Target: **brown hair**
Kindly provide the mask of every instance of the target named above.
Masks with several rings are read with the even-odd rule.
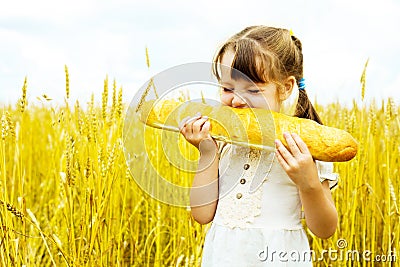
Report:
[[[286,29],[277,28],[265,26],[251,26],[244,29],[227,40],[217,51],[214,60],[213,72],[219,81],[220,77],[218,66],[222,59],[226,51],[231,50],[235,53],[231,68],[231,75],[233,79],[239,78],[238,73],[245,74],[249,79],[255,83],[266,83],[273,82],[277,84],[278,90],[282,88],[282,81],[290,76],[294,76],[298,84],[303,75],[303,62],[302,45],[299,39],[294,36]],[[304,118],[311,119],[321,124],[322,122],[309,99],[305,90],[299,90],[299,96],[294,116]]]

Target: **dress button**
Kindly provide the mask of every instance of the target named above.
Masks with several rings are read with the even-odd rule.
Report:
[[[239,180],[241,181],[240,182],[241,184],[245,184],[246,182],[247,181],[243,178]]]
[[[237,196],[236,194],[237,199],[238,199],[242,198],[242,194],[241,193],[237,193]]]
[[[245,170],[248,170],[250,166],[249,164],[245,164],[244,167]]]

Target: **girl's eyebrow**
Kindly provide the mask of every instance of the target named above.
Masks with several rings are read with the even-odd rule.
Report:
[[[250,87],[247,89],[252,89],[256,90],[265,91],[265,89],[261,87],[257,86],[252,86],[254,87]]]
[[[250,83],[242,89],[247,90],[256,90],[265,91],[265,89],[253,83]],[[221,86],[230,87],[228,88],[233,88],[234,86],[228,81],[222,81],[221,79],[220,84]]]
[[[253,83],[250,84],[245,87],[247,89],[256,89],[262,91],[266,90],[260,86],[257,85]]]

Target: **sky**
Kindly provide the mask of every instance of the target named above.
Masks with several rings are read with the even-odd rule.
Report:
[[[64,66],[68,65],[70,81],[70,99],[86,103],[94,93],[96,101],[101,101],[104,80],[107,75],[110,83],[115,79],[118,87],[122,86],[125,102],[130,102],[139,88],[155,74],[177,65],[194,62],[210,62],[218,46],[232,35],[248,26],[263,24],[291,29],[303,43],[304,73],[310,98],[322,104],[338,102],[344,105],[351,104],[353,100],[361,101],[360,77],[365,63],[369,58],[365,102],[391,97],[400,105],[400,35],[397,30],[400,23],[400,0],[359,0],[349,1],[341,0],[241,1],[217,1],[213,0],[195,1],[185,0],[107,1],[103,0],[59,1],[42,0],[28,1],[0,1],[0,104],[15,104],[20,97],[24,78],[28,79],[28,103],[41,103],[37,98],[44,94],[53,99],[52,103],[63,103],[65,95],[65,79]],[[151,66],[147,68],[145,53],[146,46],[149,51]]]

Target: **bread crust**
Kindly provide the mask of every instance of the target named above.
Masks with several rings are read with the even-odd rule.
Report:
[[[140,110],[140,120],[150,126],[159,127],[165,125],[178,129],[178,123],[186,117],[193,116],[199,111],[203,116],[208,116],[211,124],[210,133],[214,138],[228,142],[243,144],[252,146],[258,148],[273,148],[275,139],[281,140],[284,145],[288,147],[286,141],[283,136],[284,132],[297,133],[308,147],[311,154],[315,160],[330,162],[341,162],[351,160],[357,154],[358,144],[356,140],[347,132],[340,129],[319,124],[312,120],[294,117],[264,109],[248,108],[233,108],[226,106],[219,106],[215,107],[205,104],[197,102],[186,102],[182,103],[172,100],[153,101],[144,102]]]

